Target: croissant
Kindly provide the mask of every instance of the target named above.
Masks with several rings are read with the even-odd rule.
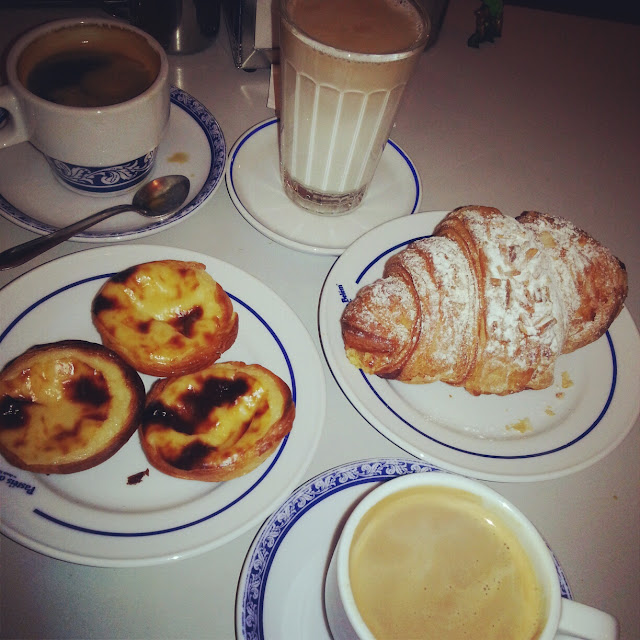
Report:
[[[363,287],[345,307],[340,321],[347,359],[367,373],[411,383],[443,382],[465,388],[472,394],[509,394],[528,389],[544,389],[553,383],[556,358],[589,344],[604,334],[622,309],[628,287],[625,267],[609,250],[565,219],[528,210],[515,219],[491,207],[467,206],[452,211],[436,227],[432,236],[414,242],[388,260],[381,279]]]

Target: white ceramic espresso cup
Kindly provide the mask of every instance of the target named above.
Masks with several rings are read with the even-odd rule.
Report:
[[[159,43],[143,31],[121,21],[91,17],[60,20],[44,24],[26,33],[15,42],[7,56],[7,85],[0,87],[0,108],[6,110],[4,126],[0,128],[0,149],[28,141],[44,155],[58,181],[68,188],[83,195],[111,196],[133,189],[147,177],[153,166],[159,144],[168,126],[170,103],[167,56]],[[154,78],[146,89],[134,96],[106,106],[70,106],[42,98],[27,88],[27,79],[34,67],[68,47],[77,50],[77,32],[87,28],[92,35],[84,38],[83,47],[99,36],[107,50],[128,51],[150,67],[149,77]],[[117,88],[120,75],[112,85]]]
[[[499,531],[508,531],[512,543],[508,548],[519,546],[518,557],[525,558],[526,575],[534,577],[532,581],[507,582],[504,569],[500,574],[502,582],[493,582],[491,589],[498,590],[506,584],[529,585],[534,584],[536,596],[532,601],[539,605],[534,611],[540,611],[533,633],[527,632],[526,638],[533,640],[552,640],[566,637],[599,640],[615,640],[618,636],[618,622],[609,614],[562,597],[555,565],[550,551],[537,530],[523,514],[499,494],[479,482],[444,472],[409,474],[386,482],[367,494],[350,515],[342,531],[329,567],[325,584],[325,611],[334,640],[372,640],[386,636],[375,636],[367,625],[358,607],[354,593],[357,589],[351,578],[350,563],[352,547],[362,550],[358,545],[363,535],[369,535],[371,524],[380,513],[395,513],[391,522],[399,528],[408,526],[407,512],[380,511],[380,503],[391,496],[394,502],[412,495],[419,501],[431,491],[442,494],[446,510],[453,499],[463,505],[472,505],[474,516],[479,515],[482,522],[490,519],[489,525],[495,523]],[[435,579],[432,572],[438,563],[432,559],[425,570],[426,584],[419,590],[443,587],[443,575],[460,575],[445,571],[440,573],[440,580]],[[375,609],[381,610],[390,607],[391,596],[385,595],[401,591],[401,585],[382,580],[383,589],[379,592],[383,599]],[[381,544],[377,533],[369,540],[377,555],[392,549],[401,549],[406,540],[399,541],[388,538],[390,544]],[[425,626],[425,637],[446,640],[451,636],[441,630],[435,632]],[[463,554],[441,554],[437,558],[444,557],[447,563],[455,563]],[[474,632],[471,624],[464,637],[486,637]],[[420,536],[420,544],[429,546],[429,536]],[[436,530],[441,526],[442,514],[434,518]],[[370,572],[366,575],[365,585],[375,583]],[[405,509],[415,509],[415,503],[405,503]],[[472,548],[477,537],[475,533],[467,547]],[[455,607],[444,616],[454,618]],[[419,562],[417,574],[422,575],[423,567]],[[483,612],[476,610],[473,616],[482,617]],[[494,609],[500,611],[500,598]],[[530,587],[516,587],[524,592]],[[444,533],[448,541],[454,536]],[[421,594],[414,604],[422,602]],[[467,556],[463,568],[469,566]],[[470,586],[465,594],[473,593]],[[354,562],[359,560],[356,552]]]

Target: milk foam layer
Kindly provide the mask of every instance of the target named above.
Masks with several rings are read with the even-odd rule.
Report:
[[[417,45],[422,37],[424,25],[414,6],[405,0],[294,0],[290,5],[291,20],[305,33],[315,40],[341,50],[354,52],[383,54],[406,51]]]
[[[354,535],[349,561],[351,586],[360,613],[374,635],[381,638],[437,638],[445,640],[509,638],[513,640],[531,640],[537,638],[545,621],[542,592],[530,560],[511,529],[483,506],[480,499],[464,491],[439,487],[421,487],[402,491],[385,498],[365,515]]]

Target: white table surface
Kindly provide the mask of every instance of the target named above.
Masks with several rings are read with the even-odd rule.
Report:
[[[565,216],[592,233],[626,263],[631,287],[626,305],[637,325],[640,319],[638,206],[640,202],[640,27],[506,6],[503,38],[476,50],[465,43],[475,28],[475,0],[452,0],[438,44],[424,54],[391,136],[413,159],[423,182],[422,210],[444,210],[471,203],[492,205],[513,216],[528,208]],[[243,561],[259,525],[220,548],[192,558],[157,566],[131,569],[93,568],[51,559],[0,535],[0,637],[12,638],[233,638],[236,588]],[[575,599],[608,611],[619,618],[623,640],[640,638],[640,421],[609,456],[585,470],[560,479],[528,483],[489,483],[524,511],[550,543],[566,573]],[[186,248],[220,258],[262,279],[295,310],[318,346],[317,305],[322,283],[335,258],[300,253],[267,239],[241,218],[223,185],[196,216],[143,242]],[[171,81],[205,103],[220,123],[229,147],[248,127],[274,114],[267,106],[269,71],[247,73],[234,68],[224,27],[212,47],[193,56],[171,57]],[[340,463],[367,457],[406,455],[367,424],[339,391],[323,360],[327,386],[327,416],[318,450],[305,474],[305,479]],[[0,49],[20,31],[41,21],[85,12],[59,10],[0,10]],[[0,273],[0,287],[38,263],[95,245],[67,242],[28,265]],[[0,251],[35,236],[0,218]],[[0,172],[7,157],[0,151]]]

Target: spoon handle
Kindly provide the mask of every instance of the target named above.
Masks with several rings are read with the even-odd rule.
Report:
[[[0,254],[0,270],[5,270],[23,264],[44,252],[54,247],[78,233],[114,215],[128,211],[140,211],[133,204],[122,204],[105,209],[90,216],[58,230],[48,235],[39,237],[6,250]]]

